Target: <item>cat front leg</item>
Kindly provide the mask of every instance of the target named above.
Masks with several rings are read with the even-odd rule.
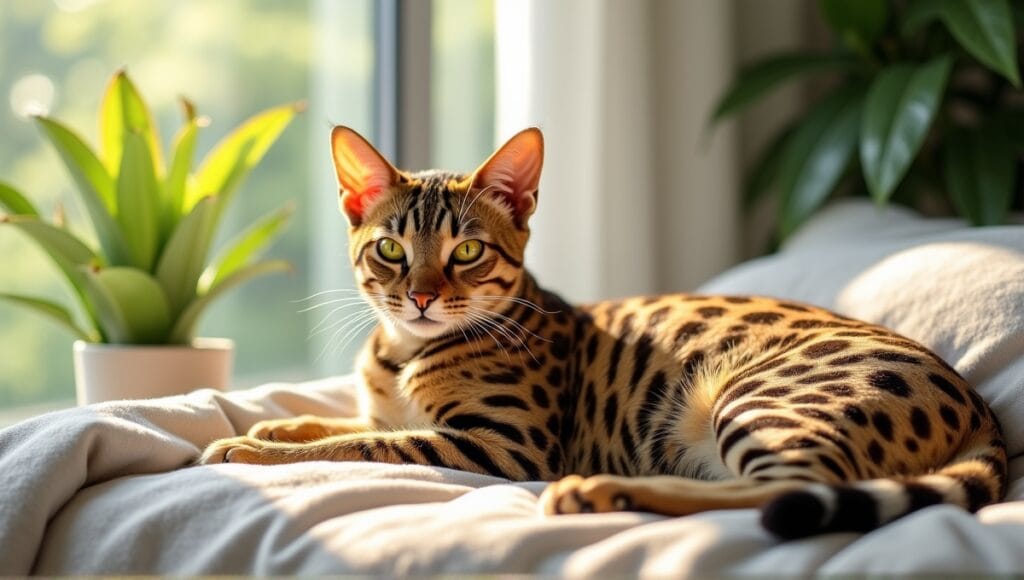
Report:
[[[248,437],[262,440],[299,443],[317,440],[332,436],[373,431],[375,427],[370,420],[361,417],[349,418],[328,418],[311,415],[303,415],[297,417],[282,419],[266,420],[256,423],[247,433]]]
[[[209,445],[199,460],[199,464],[238,463],[270,465],[308,461],[366,461],[399,464],[418,464],[455,469],[516,480],[530,480],[551,479],[555,476],[535,450],[510,446],[508,441],[498,436],[478,434],[458,430],[442,428],[427,430],[364,433],[333,436],[305,443],[294,443],[264,440],[247,436],[218,440]]]

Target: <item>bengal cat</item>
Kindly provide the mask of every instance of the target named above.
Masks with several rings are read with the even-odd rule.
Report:
[[[379,319],[357,362],[363,380],[360,418],[301,417],[257,423],[246,436],[212,442],[199,461],[271,464],[317,460],[413,463],[477,472],[515,480],[550,480],[540,501],[546,514],[640,510],[676,516],[714,509],[761,507],[764,527],[785,539],[832,531],[866,531],[925,506],[947,502],[973,511],[1002,497],[1006,487],[1006,449],[994,414],[958,373],[924,347],[885,328],[811,306],[773,298],[682,294],[624,299],[574,307],[539,286],[522,265],[529,218],[535,209],[543,155],[543,137],[537,128],[518,133],[472,174],[399,171],[353,130],[339,126],[332,131],[333,157],[340,185],[340,207],[349,220],[350,254],[358,285]]]

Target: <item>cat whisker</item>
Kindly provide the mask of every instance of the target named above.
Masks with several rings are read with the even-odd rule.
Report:
[[[473,313],[466,312],[466,317],[473,322],[476,327],[486,333],[493,340],[500,351],[505,355],[506,359],[511,360],[511,358],[504,346],[490,331],[487,326],[489,324],[494,322],[490,319]]]
[[[483,313],[500,317],[505,320],[506,320],[517,329],[524,333],[529,335],[536,339],[544,342],[551,343],[552,340],[542,337],[531,331],[520,323],[520,322],[504,314],[491,311],[486,309],[478,308],[474,306],[468,306],[467,308]]]
[[[495,320],[490,319],[493,328],[507,338],[519,344],[531,357],[535,362],[539,363],[526,341],[519,333],[519,328],[527,333],[541,340],[545,340],[535,334],[524,328],[511,318],[503,317],[518,325],[518,328],[510,329]],[[492,312],[474,308],[470,306],[469,308],[479,315],[486,316],[490,314],[498,314]]]
[[[456,321],[455,324],[456,329],[462,334],[466,343],[470,343],[470,340],[466,332],[462,321]]]
[[[297,313],[303,313],[333,304],[344,302],[353,303],[365,303],[365,300],[362,296],[354,297],[346,297],[329,300],[325,302],[306,307],[297,311]]]
[[[480,197],[486,192],[496,186],[490,185],[479,191],[470,204],[461,211],[460,210],[459,221],[461,224],[465,216],[472,208]],[[464,202],[467,197],[468,199],[468,194],[463,200]]]
[[[307,297],[300,299],[296,300],[292,300],[289,302],[294,303],[304,302],[326,294],[346,292],[357,292],[360,290],[353,288],[340,288],[338,289],[330,289],[317,292]]]
[[[519,351],[525,350],[531,357],[534,361],[539,363],[527,344],[520,335],[514,332],[489,316],[475,312],[466,312],[467,316],[474,317],[482,323],[482,328],[486,329],[490,328],[514,344],[518,345]],[[508,351],[501,344],[504,353],[508,359],[509,356]]]
[[[331,336],[325,344],[316,359],[318,362],[331,348],[331,346],[338,337],[344,333],[343,338],[352,334],[352,331],[360,329],[369,324],[375,319],[375,316],[366,316],[365,312],[357,318],[346,319],[345,323],[340,326]]]
[[[462,320],[457,320],[456,325],[460,330],[464,328],[463,335],[466,336],[466,331],[473,335],[473,339],[472,343],[478,355],[482,355],[482,350],[480,344],[482,337],[471,324],[464,324]],[[469,342],[469,338],[467,336],[467,342]]]
[[[342,341],[336,349],[338,353],[343,352],[350,342],[358,336],[365,330],[374,326],[374,324],[378,322],[376,315],[375,317],[363,323],[349,332],[349,333]]]
[[[548,311],[542,308],[538,305],[528,300],[519,297],[507,296],[489,295],[487,296],[475,296],[471,297],[471,301],[480,300],[487,300],[510,301],[530,308],[541,314],[548,315],[552,315],[561,313],[561,311]]]
[[[368,309],[353,313],[325,327],[321,328],[328,319],[327,317],[319,324],[310,331],[309,338],[326,331],[337,327],[341,325],[353,324],[357,321],[361,321],[369,316],[375,315],[372,309]]]

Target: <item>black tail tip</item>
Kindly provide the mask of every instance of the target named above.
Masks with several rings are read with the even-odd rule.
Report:
[[[782,495],[770,501],[762,508],[761,523],[765,529],[782,539],[788,540],[806,537],[820,532],[822,527],[825,514],[825,507],[820,499],[812,493],[805,491],[794,491]]]

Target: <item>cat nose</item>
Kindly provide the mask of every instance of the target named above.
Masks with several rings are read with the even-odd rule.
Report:
[[[417,306],[421,311],[425,311],[433,301],[437,298],[438,294],[435,292],[429,292],[409,291],[408,294],[409,298],[413,300]]]

